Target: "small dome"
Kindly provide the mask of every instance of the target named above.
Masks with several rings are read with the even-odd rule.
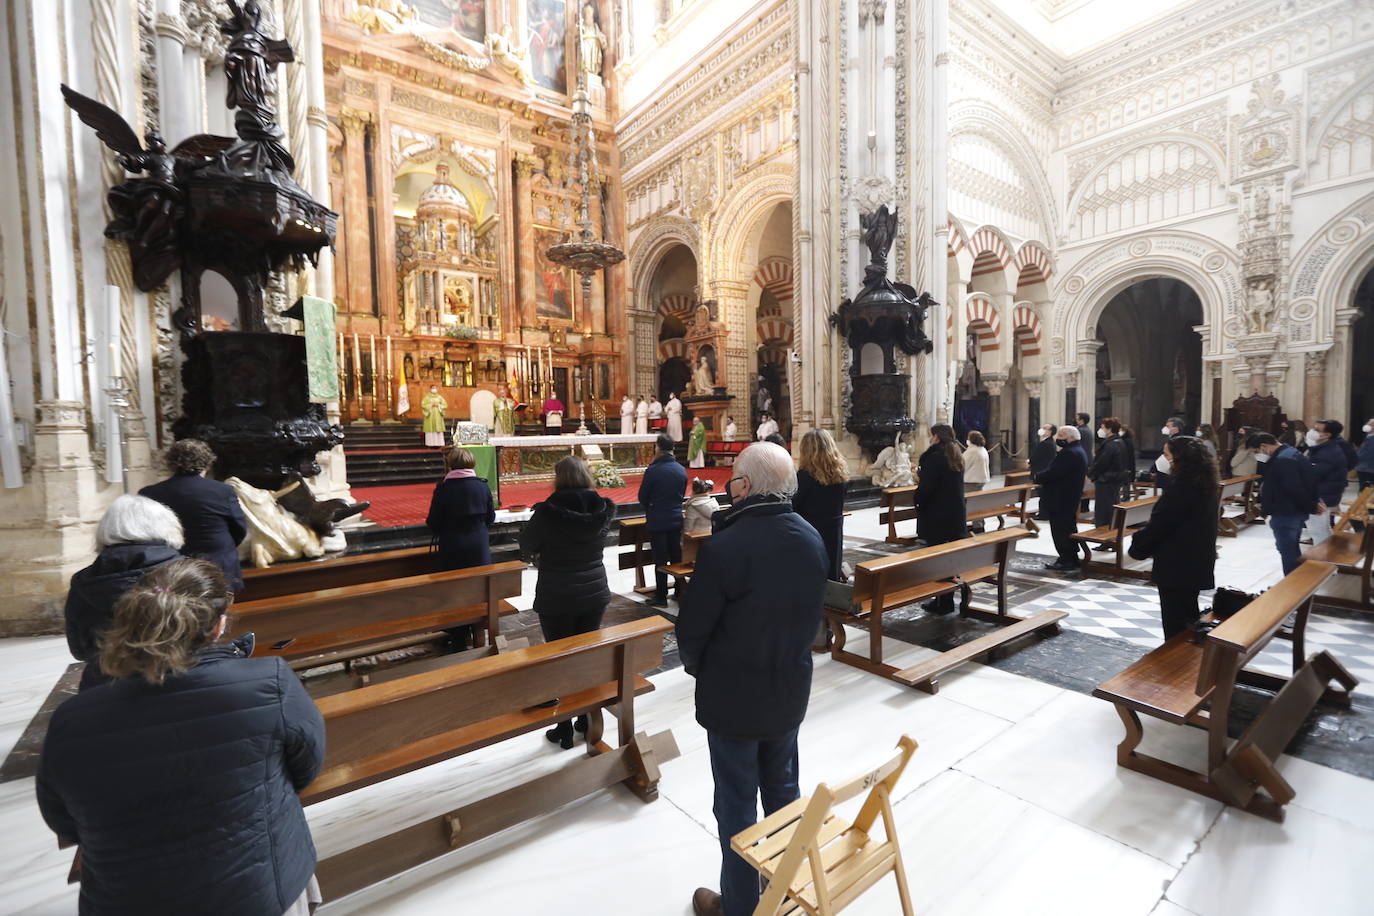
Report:
[[[416,218],[433,215],[450,215],[457,213],[466,216],[471,219],[473,215],[471,207],[464,195],[450,182],[450,167],[446,164],[440,163],[436,168],[436,176],[431,186],[422,193],[417,204]]]

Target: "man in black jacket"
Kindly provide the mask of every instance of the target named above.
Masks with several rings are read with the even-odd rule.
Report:
[[[173,510],[182,524],[185,537],[182,553],[187,556],[201,558],[213,563],[221,569],[233,590],[242,591],[243,584],[237,546],[246,536],[247,524],[236,494],[227,484],[205,477],[216,457],[208,445],[200,440],[184,439],[173,444],[167,453],[167,462],[174,472],[172,477],[142,489],[139,495],[156,500]]]
[[[1039,511],[1049,522],[1058,558],[1052,563],[1044,564],[1047,569],[1063,571],[1077,570],[1080,565],[1075,544],[1070,537],[1077,529],[1077,512],[1082,495],[1087,468],[1087,458],[1079,444],[1077,428],[1065,425],[1058,430],[1055,441],[1058,452],[1049,468],[1036,476],[1035,481],[1039,488]]]
[[[657,441],[658,456],[646,470],[638,490],[638,500],[645,510],[653,563],[656,568],[655,576],[656,590],[650,604],[659,607],[667,607],[668,576],[660,569],[681,561],[683,517],[682,506],[686,496],[687,472],[673,454],[675,443],[667,434],[659,434]]]
[[[728,486],[735,504],[713,518],[713,535],[701,546],[677,626],[678,646],[686,672],[696,678],[696,719],[706,729],[715,788],[714,807],[722,853],[721,894],[700,887],[692,900],[697,915],[749,916],[759,901],[758,873],[729,848],[731,837],[756,822],[759,797],[766,817],[799,797],[798,731],[808,704],[812,671],[811,645],[821,620],[828,557],[818,532],[793,511],[788,498],[796,487],[796,475],[788,451],[770,443],[755,443],[739,453]]]
[[[1248,438],[1247,445],[1258,453],[1256,457],[1262,468],[1264,477],[1261,498],[1261,510],[1268,518],[1285,576],[1301,565],[1302,558],[1299,544],[1302,530],[1309,516],[1317,511],[1317,482],[1311,463],[1292,446],[1282,444],[1270,433],[1257,433]]]
[[[1074,425],[1080,436],[1079,442],[1087,458],[1091,463],[1096,450],[1096,444],[1093,440],[1091,425],[1091,418],[1088,413],[1078,412],[1075,416],[1075,421]]]

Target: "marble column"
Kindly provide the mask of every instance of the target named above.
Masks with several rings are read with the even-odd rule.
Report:
[[[1322,350],[1305,353],[1305,384],[1302,415],[1309,425],[1327,415],[1325,403],[1327,370],[1329,350]]]
[[[1003,392],[1007,382],[1007,373],[990,372],[982,374],[981,379],[989,395],[989,419],[986,434],[990,456],[990,473],[995,474],[1003,473],[1003,454],[994,446],[1003,441],[1002,434],[1003,427],[1010,426],[1003,415],[1004,405]]]
[[[1096,421],[1096,362],[1097,354],[1105,342],[1098,340],[1080,340],[1077,344],[1077,349],[1079,366],[1077,402],[1076,411],[1088,413]],[[1065,422],[1070,418],[1065,417]]]
[[[755,358],[753,349],[743,343],[752,340],[751,329],[746,326],[748,307],[749,282],[718,280],[711,283],[710,298],[717,299],[719,319],[729,331],[726,352],[718,364],[717,385],[726,384],[728,393],[739,399],[748,399],[754,367],[750,362]]]
[[[340,116],[344,134],[344,163],[345,203],[340,230],[346,237],[345,283],[342,290],[336,289],[336,299],[341,300],[341,309],[353,315],[371,315],[373,307],[372,297],[371,256],[372,241],[367,210],[367,189],[366,136],[373,119],[372,113],[346,107],[341,110]]]

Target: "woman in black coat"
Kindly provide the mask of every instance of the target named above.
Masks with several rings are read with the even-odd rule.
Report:
[[[1134,476],[1129,447],[1121,435],[1121,424],[1116,417],[1108,417],[1101,422],[1098,433],[1101,444],[1088,470],[1088,478],[1093,481],[1095,489],[1094,522],[1098,527],[1111,525],[1115,505],[1121,501],[1123,489]],[[1099,546],[1099,550],[1112,549]]]
[[[169,507],[177,516],[184,532],[185,542],[181,548],[185,555],[209,560],[223,570],[231,588],[239,592],[244,588],[237,546],[247,537],[247,523],[237,496],[232,487],[208,476],[217,456],[205,442],[195,439],[181,439],[167,450],[166,461],[173,472],[172,477],[141,489],[139,495],[153,499]]]
[[[963,457],[952,428],[944,423],[931,426],[930,444],[919,460],[918,485],[914,497],[917,514],[917,535],[930,546],[968,537],[963,478]],[[923,604],[923,608],[929,613],[946,614],[955,611],[952,593]]]
[[[1153,558],[1151,577],[1159,592],[1163,630],[1166,639],[1189,628],[1200,616],[1198,601],[1200,591],[1214,587],[1218,513],[1217,466],[1198,438],[1180,435],[1166,441],[1164,455],[1171,465],[1171,483],[1156,503],[1146,526],[1135,533],[1128,554],[1135,559]]]
[[[321,897],[313,876],[317,858],[298,794],[314,780],[325,758],[323,717],[295,675],[280,657],[246,658],[237,645],[217,643],[225,630],[232,595],[219,568],[203,560],[179,559],[151,571],[116,604],[112,624],[100,640],[100,666],[116,680],[79,694],[56,708],[46,734],[36,782],[37,800],[44,820],[61,841],[79,844],[82,855],[79,911],[84,914],[263,916],[300,912]]]
[[[848,477],[847,463],[840,454],[832,436],[826,429],[812,429],[802,437],[798,454],[797,488],[792,498],[793,510],[814,527],[821,536],[827,555],[827,579],[842,582],[843,522],[844,501]]]
[[[567,456],[555,465],[555,490],[548,499],[535,505],[521,532],[520,545],[523,556],[538,567],[534,605],[546,643],[598,629],[610,596],[604,561],[605,541],[615,514],[615,503],[596,492],[589,467],[580,456]],[[545,736],[565,749],[573,747],[573,722],[564,720]],[[579,717],[577,731],[586,731],[585,717]]]
[[[466,449],[454,447],[445,454],[446,476],[435,488],[426,522],[438,545],[436,571],[445,571],[491,564],[491,556],[488,526],[495,521],[494,501],[487,483],[476,476],[474,455]]]
[[[82,691],[110,680],[100,670],[97,638],[109,624],[115,603],[146,573],[180,557],[179,549],[183,543],[182,527],[173,511],[157,501],[140,496],[122,495],[112,502],[97,526],[95,540],[98,553],[93,564],[73,574],[65,604],[65,628],[69,649],[74,658],[85,663],[79,687]]]

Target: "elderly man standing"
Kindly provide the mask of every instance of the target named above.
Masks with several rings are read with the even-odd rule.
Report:
[[[1088,462],[1086,455],[1080,446],[1078,430],[1073,426],[1063,426],[1056,432],[1055,443],[1058,451],[1048,468],[1035,476],[1035,482],[1039,487],[1039,511],[1049,522],[1054,543],[1058,556],[1055,562],[1044,565],[1048,569],[1064,571],[1076,570],[1080,566],[1075,543],[1070,537],[1077,529],[1077,512],[1083,491]]]
[[[721,893],[699,887],[692,901],[697,916],[749,916],[759,901],[758,873],[729,848],[731,837],[756,822],[760,797],[765,817],[799,797],[798,732],[808,704],[812,671],[811,644],[821,621],[828,555],[818,532],[793,511],[789,498],[798,485],[791,457],[784,448],[767,442],[750,445],[737,457],[728,487],[734,506],[713,518],[713,536],[701,546],[677,626],[678,647],[687,673],[696,677],[696,717],[707,733],[715,789],[714,808],[722,852]]]

